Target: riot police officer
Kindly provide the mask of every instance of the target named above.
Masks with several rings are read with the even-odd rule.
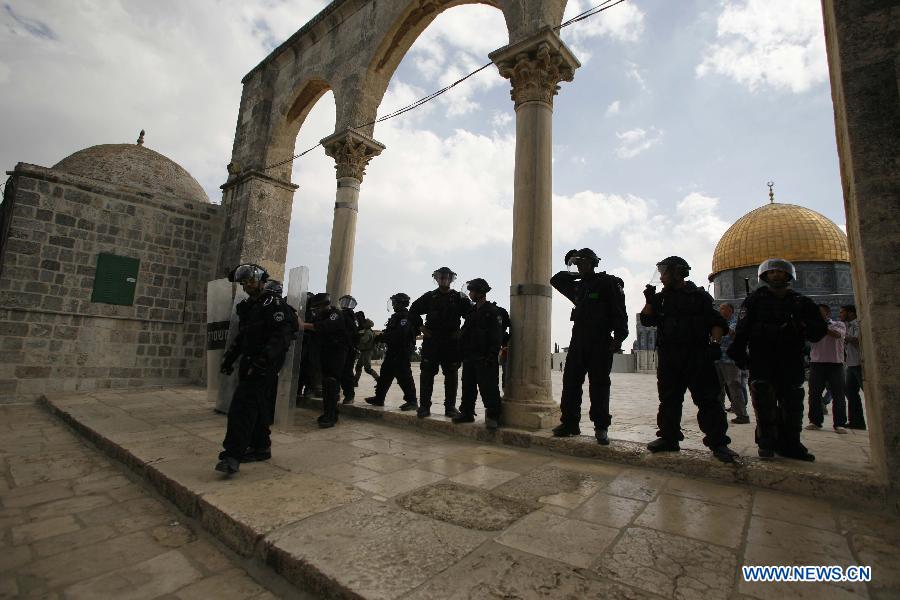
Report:
[[[353,404],[355,397],[355,379],[354,368],[359,349],[359,333],[356,314],[354,310],[357,305],[357,300],[350,295],[345,295],[338,299],[338,305],[344,316],[344,323],[348,330],[350,344],[341,373],[340,384],[344,396],[343,404]]]
[[[683,437],[680,424],[685,391],[689,390],[698,410],[698,424],[705,435],[703,442],[721,462],[733,462],[738,455],[728,447],[727,420],[723,406],[718,400],[718,380],[714,363],[721,355],[720,341],[729,325],[713,306],[713,298],[704,290],[686,279],[691,268],[682,257],[670,256],[657,263],[663,290],[657,293],[655,285],[647,285],[644,291],[646,303],[639,316],[642,326],[657,326],[659,408],[657,417],[658,439],[646,445],[651,452],[678,451]]]
[[[239,303],[236,309],[239,320],[238,333],[232,345],[225,353],[221,367],[222,372],[230,375],[233,371],[233,363],[240,357],[238,386],[234,394],[228,413],[227,429],[216,470],[230,475],[237,472],[241,460],[267,460],[271,455],[270,427],[274,420],[275,385],[287,351],[296,331],[294,317],[281,297],[263,289],[269,274],[257,264],[238,265],[228,276],[230,281],[240,283],[249,297]]]
[[[351,341],[343,312],[338,308],[331,306],[330,294],[325,293],[317,293],[310,300],[312,311],[313,322],[302,324],[305,330],[314,331],[319,341],[323,391],[323,413],[318,419],[319,428],[333,427],[338,421],[338,404],[340,393],[340,380]]]
[[[367,403],[377,406],[383,406],[387,392],[395,378],[404,394],[405,406],[417,407],[416,389],[411,370],[410,356],[414,349],[421,322],[418,316],[410,314],[408,307],[411,300],[407,294],[400,292],[390,297],[393,313],[387,323],[383,332],[375,336],[375,343],[386,343],[386,350],[377,381],[374,397],[366,398]]]
[[[420,379],[421,405],[418,409],[417,416],[423,418],[430,415],[431,400],[435,376],[440,368],[444,375],[445,398],[444,403],[446,417],[457,417],[460,413],[456,409],[458,374],[461,358],[459,343],[460,333],[460,322],[472,309],[469,299],[463,294],[449,288],[457,274],[447,267],[442,267],[431,274],[438,285],[437,289],[427,292],[418,298],[410,307],[410,313],[418,316],[425,315],[425,323],[421,330],[423,335],[422,355]],[[404,405],[403,409],[408,410],[415,408]]]
[[[803,412],[804,352],[805,340],[816,343],[826,335],[827,325],[815,303],[809,298],[789,288],[790,282],[796,279],[795,267],[788,260],[772,258],[762,262],[758,269],[759,280],[764,284],[748,295],[740,309],[734,339],[727,353],[741,369],[749,366],[751,399],[756,415],[756,439],[759,457],[770,458],[776,453],[782,456],[807,461],[814,461],[814,457],[800,441]]]
[[[301,350],[300,375],[298,385],[298,396],[302,394],[303,398],[322,397],[322,377],[320,349],[319,340],[314,331],[304,329],[301,334],[303,338]],[[312,292],[307,292],[304,324],[314,320],[312,308],[312,299],[316,294]]]
[[[592,249],[584,248],[567,252],[565,259],[566,267],[578,269],[576,273],[561,270],[551,278],[550,284],[574,304],[570,319],[573,323],[571,340],[564,368],[561,404],[561,424],[553,430],[554,436],[563,437],[580,434],[582,390],[585,374],[589,377],[590,416],[598,443],[609,445],[608,430],[611,420],[609,410],[610,388],[610,372],[614,353],[628,335],[627,314],[622,280],[605,272],[594,272],[600,260]]]
[[[498,359],[503,338],[504,317],[495,304],[486,301],[486,296],[491,288],[483,278],[477,278],[467,282],[470,298],[474,303],[474,308],[466,317],[461,332],[461,346],[463,359],[462,374],[462,392],[460,408],[461,415],[452,419],[454,424],[474,422],[476,394],[480,392],[485,408],[485,424],[487,429],[496,429],[499,425],[501,410],[499,383],[499,366]]]

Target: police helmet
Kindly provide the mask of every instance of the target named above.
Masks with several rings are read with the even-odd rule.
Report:
[[[250,281],[264,282],[268,279],[269,275],[263,267],[254,263],[245,263],[237,266],[228,274],[228,280],[231,282],[244,283]]]
[[[591,266],[595,267],[599,264],[600,259],[592,249],[588,248],[583,248],[579,250],[571,249],[565,256],[565,263],[567,266],[571,266],[578,262],[586,260],[590,262]]]
[[[331,301],[330,294],[323,292],[314,294],[309,300],[310,307],[317,307],[330,305]]]
[[[487,281],[482,278],[476,278],[467,282],[467,289],[471,291],[482,294],[487,294],[491,289]]]
[[[770,258],[761,263],[758,269],[758,278],[762,281],[768,283],[768,274],[770,271],[777,270],[784,272],[788,275],[788,281],[792,281],[796,280],[796,271],[794,265],[790,262],[784,259],[778,258]]]
[[[348,309],[353,310],[357,305],[357,300],[350,295],[345,295],[339,298],[338,303],[339,307],[343,309]]]
[[[444,266],[436,270],[432,273],[432,277],[438,282],[442,277],[449,277],[449,283],[453,283],[455,281],[457,274],[448,267]]]
[[[269,279],[265,281],[264,290],[272,293],[279,296],[283,296],[283,284],[279,280]]]
[[[401,292],[395,294],[390,297],[390,301],[399,305],[405,307],[409,306],[410,302],[410,297],[406,294]]]
[[[676,267],[678,276],[685,278],[689,275],[690,267],[686,260],[678,256],[670,256],[657,263],[657,267],[663,267],[667,268]],[[658,272],[663,273],[665,269],[664,268],[660,268]]]

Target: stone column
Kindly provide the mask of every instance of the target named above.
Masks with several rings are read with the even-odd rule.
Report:
[[[872,466],[889,488],[888,505],[900,513],[900,401],[900,371],[896,368],[900,361],[900,306],[897,302],[900,274],[897,265],[900,206],[897,199],[900,177],[896,164],[900,151],[900,96],[897,66],[900,62],[900,53],[896,41],[898,0],[883,2],[849,2],[822,0],[825,34],[835,118],[836,137],[845,205],[853,280],[861,331],[860,340],[865,379],[864,387]]]
[[[550,427],[558,422],[559,407],[552,395],[550,372],[551,287],[552,205],[552,109],[559,82],[573,80],[573,71],[581,65],[554,31],[548,28],[533,37],[495,51],[489,55],[503,77],[510,79],[516,114],[516,138],[513,230],[510,301],[511,330],[509,375],[504,397],[503,417],[505,425],[533,429]]]
[[[327,155],[335,159],[336,163],[337,188],[327,278],[326,290],[335,300],[351,291],[359,192],[365,169],[371,159],[383,151],[386,146],[355,130],[349,129],[320,140]]]

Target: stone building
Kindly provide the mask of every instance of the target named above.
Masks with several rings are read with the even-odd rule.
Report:
[[[797,278],[792,285],[793,289],[812,298],[818,304],[828,304],[836,316],[839,306],[854,303],[854,298],[847,236],[837,225],[822,215],[808,208],[791,204],[776,203],[770,193],[770,203],[754,210],[743,216],[730,227],[718,242],[713,256],[711,277],[714,283],[714,297],[717,303],[730,302],[738,308],[746,294],[746,281],[752,291],[758,286],[757,267],[766,259],[776,257],[787,259],[793,263],[797,272]]]
[[[31,399],[44,392],[85,390],[201,381],[205,375],[206,285],[213,278],[222,225],[221,207],[212,204],[198,182],[176,163],[145,146],[140,143],[99,145],[76,152],[50,168],[20,162],[8,175],[0,211],[0,401]]]
[[[714,252],[710,277],[714,287],[711,291],[716,303],[731,302],[737,309],[745,298],[747,283],[752,292],[759,284],[757,274],[758,266],[766,259],[775,257],[787,259],[793,263],[797,272],[797,279],[792,285],[793,289],[812,298],[818,304],[828,304],[836,318],[840,305],[854,304],[854,298],[847,236],[836,224],[817,212],[799,205],[776,203],[770,190],[770,203],[741,216],[721,237]],[[636,315],[636,338],[632,348],[635,353],[655,350],[656,340],[655,327],[643,327]]]

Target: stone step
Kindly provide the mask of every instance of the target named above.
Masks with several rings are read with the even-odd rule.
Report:
[[[722,482],[744,484],[763,488],[850,503],[882,510],[887,501],[887,487],[867,474],[788,459],[763,460],[755,456],[742,456],[739,462],[729,465],[721,463],[708,452],[683,447],[680,452],[652,454],[646,449],[646,442],[615,439],[615,431],[610,431],[611,444],[607,446],[599,445],[593,436],[592,423],[582,428],[582,435],[563,438],[553,437],[550,430],[530,431],[503,427],[492,431],[485,428],[482,418],[471,424],[453,424],[450,418],[443,416],[443,405],[433,405],[431,417],[419,419],[414,411],[403,411],[387,406],[371,406],[360,399],[351,404],[341,404],[339,410],[342,418],[375,420],[388,425],[453,436],[479,442],[526,449],[534,449],[583,458],[592,458],[634,466],[658,469]],[[300,397],[297,406],[322,411],[322,399],[315,397]]]

